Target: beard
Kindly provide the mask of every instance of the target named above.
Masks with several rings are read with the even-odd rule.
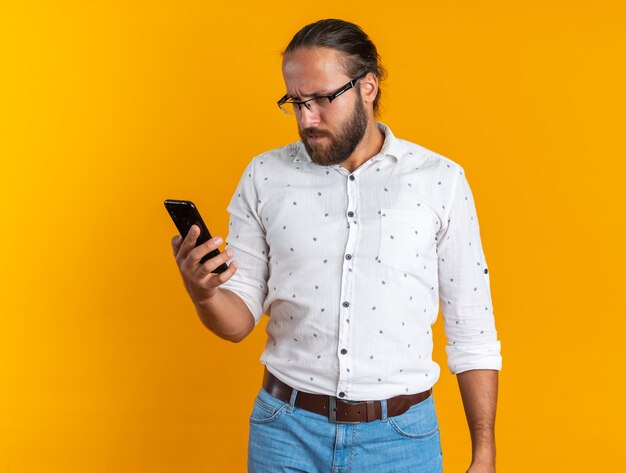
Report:
[[[299,130],[299,134],[307,152],[313,162],[323,166],[327,166],[341,163],[351,156],[357,146],[363,138],[367,127],[367,116],[359,94],[359,98],[356,102],[351,116],[340,125],[337,134],[311,127],[303,130]],[[310,143],[308,139],[314,137],[327,137],[326,143]]]

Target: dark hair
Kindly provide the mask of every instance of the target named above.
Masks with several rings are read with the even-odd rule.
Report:
[[[334,49],[344,54],[342,64],[350,78],[360,77],[371,72],[379,79],[379,89],[373,104],[375,114],[379,113],[379,103],[381,95],[380,84],[386,77],[386,71],[380,62],[380,57],[374,44],[363,30],[358,25],[337,19],[323,19],[311,24],[307,25],[295,34],[283,54],[285,55],[299,48],[314,48],[318,47]]]

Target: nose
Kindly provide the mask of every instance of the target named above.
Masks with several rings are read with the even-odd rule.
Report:
[[[320,122],[319,114],[315,111],[314,107],[312,111],[307,106],[302,106],[298,117],[302,130],[313,126],[317,126]]]

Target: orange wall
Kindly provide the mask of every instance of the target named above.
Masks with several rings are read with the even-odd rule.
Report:
[[[161,203],[166,197],[195,200],[214,234],[227,235],[226,205],[245,165],[254,154],[296,140],[295,124],[276,109],[275,102],[284,92],[278,55],[298,28],[321,17],[338,17],[359,23],[377,43],[390,76],[384,87],[383,121],[398,135],[450,157],[464,166],[476,198],[504,361],[497,422],[498,466],[502,472],[617,471],[622,467],[624,332],[624,233],[626,4],[620,1],[428,2],[294,2],[270,0],[254,2],[151,1],[55,2],[4,1],[0,5],[0,193],[2,208],[0,245],[0,472],[244,472],[248,417],[262,371],[258,359],[264,343],[263,325],[239,346],[219,340],[203,328],[186,296],[168,243],[175,230]],[[464,472],[470,457],[469,437],[455,379],[446,369],[441,320],[437,321],[435,358],[444,367],[437,394],[446,472]]]

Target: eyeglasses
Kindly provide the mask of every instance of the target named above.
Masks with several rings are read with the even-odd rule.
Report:
[[[285,113],[289,115],[298,115],[304,106],[310,111],[315,111],[319,112],[324,110],[338,97],[356,85],[357,81],[364,77],[367,74],[363,74],[347,83],[331,95],[317,96],[307,100],[301,101],[295,100],[289,97],[288,94],[284,95],[277,103],[278,107]]]

